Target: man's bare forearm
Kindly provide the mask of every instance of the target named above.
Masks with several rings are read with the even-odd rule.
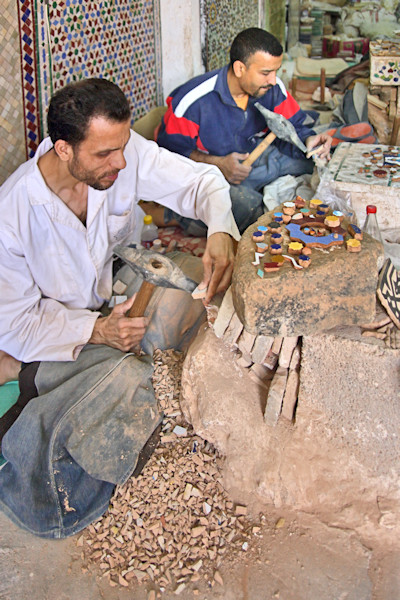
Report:
[[[225,156],[221,156],[211,155],[194,149],[190,155],[189,158],[197,162],[201,162],[211,164],[217,166],[229,183],[240,184],[249,174],[251,170],[251,167],[243,165],[242,162],[248,155],[248,153],[243,154],[234,152]]]
[[[201,162],[209,164],[215,165],[220,168],[221,160],[223,157],[207,154],[209,153],[202,152],[198,150],[193,150],[190,155],[189,158],[197,162]]]

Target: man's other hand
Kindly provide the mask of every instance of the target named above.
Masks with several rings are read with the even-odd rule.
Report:
[[[199,284],[199,288],[208,288],[206,297],[204,301],[206,304],[210,302],[213,296],[218,292],[225,290],[229,286],[232,275],[234,259],[234,243],[230,235],[226,233],[215,233],[208,238],[205,252],[202,259],[204,268],[203,281]]]
[[[115,306],[109,316],[97,318],[91,337],[87,342],[94,344],[104,344],[125,352],[136,349],[139,345],[145,333],[149,320],[145,317],[137,317],[131,318],[125,315],[133,304],[136,294],[124,302]]]
[[[325,133],[322,133],[317,135],[311,136],[307,138],[305,143],[307,150],[307,155],[311,152],[313,148],[320,146],[319,150],[314,154],[320,158],[325,158],[330,161],[330,152],[332,141],[333,141],[331,136]]]
[[[240,184],[247,178],[251,171],[251,166],[246,166],[241,163],[248,157],[248,153],[243,154],[235,152],[232,153],[218,158],[216,164],[219,168],[228,182],[232,184]]]

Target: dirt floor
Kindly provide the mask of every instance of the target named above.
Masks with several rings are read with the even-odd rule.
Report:
[[[223,584],[211,584],[210,579],[201,577],[196,584],[189,584],[178,596],[183,599],[267,600],[271,599],[292,600],[392,600],[400,598],[399,555],[392,555],[376,558],[348,532],[327,527],[309,516],[270,511],[260,532],[250,543],[248,550],[232,560],[228,550],[219,569]],[[128,600],[147,600],[153,585],[148,584],[140,586],[131,583],[130,588],[111,587],[94,566],[87,572],[82,571],[81,551],[76,544],[76,538],[58,541],[40,540],[18,529],[0,513],[1,546],[0,551],[0,599],[5,600]],[[157,596],[166,600],[178,597],[171,590]]]
[[[389,551],[378,554],[363,546],[352,531],[327,526],[311,515],[264,507],[258,515],[241,514],[242,507],[235,507],[221,486],[219,471],[221,460],[182,420],[179,409],[180,376],[182,361],[178,354],[160,354],[156,359],[154,383],[158,400],[165,413],[160,445],[137,480],[130,480],[118,489],[106,515],[82,533],[65,540],[43,540],[19,529],[0,512],[0,600],[154,600],[158,598],[249,600],[400,600],[400,552]],[[176,425],[187,429],[186,435],[173,434]]]

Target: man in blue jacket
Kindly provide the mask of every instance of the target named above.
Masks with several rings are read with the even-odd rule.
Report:
[[[307,117],[276,74],[281,65],[283,50],[278,40],[266,30],[252,27],[239,33],[233,41],[230,51],[230,65],[196,77],[174,90],[167,100],[167,108],[158,137],[159,145],[199,162],[217,165],[231,186],[232,210],[241,233],[263,213],[262,187],[280,177],[287,174],[296,175],[313,172],[313,162],[291,144],[277,139],[251,167],[243,165],[243,161],[265,136],[269,132],[264,118],[254,105],[258,102],[270,110],[282,115],[293,124],[300,138],[310,150],[318,145],[322,145],[318,155],[322,158],[328,156],[331,144],[331,137],[325,134],[318,135],[303,123]],[[206,231],[205,225],[200,221],[193,222],[167,209],[152,214],[159,225],[180,223],[190,233],[200,234]]]

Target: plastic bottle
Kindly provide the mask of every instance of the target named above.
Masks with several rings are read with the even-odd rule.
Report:
[[[143,220],[144,222],[141,234],[141,243],[145,248],[149,249],[152,245],[154,240],[158,238],[158,228],[153,222],[152,215],[146,215]]]
[[[366,210],[367,216],[363,227],[363,231],[369,235],[374,238],[382,244],[383,242],[382,236],[378,225],[376,213],[377,209],[375,205],[367,205]]]

